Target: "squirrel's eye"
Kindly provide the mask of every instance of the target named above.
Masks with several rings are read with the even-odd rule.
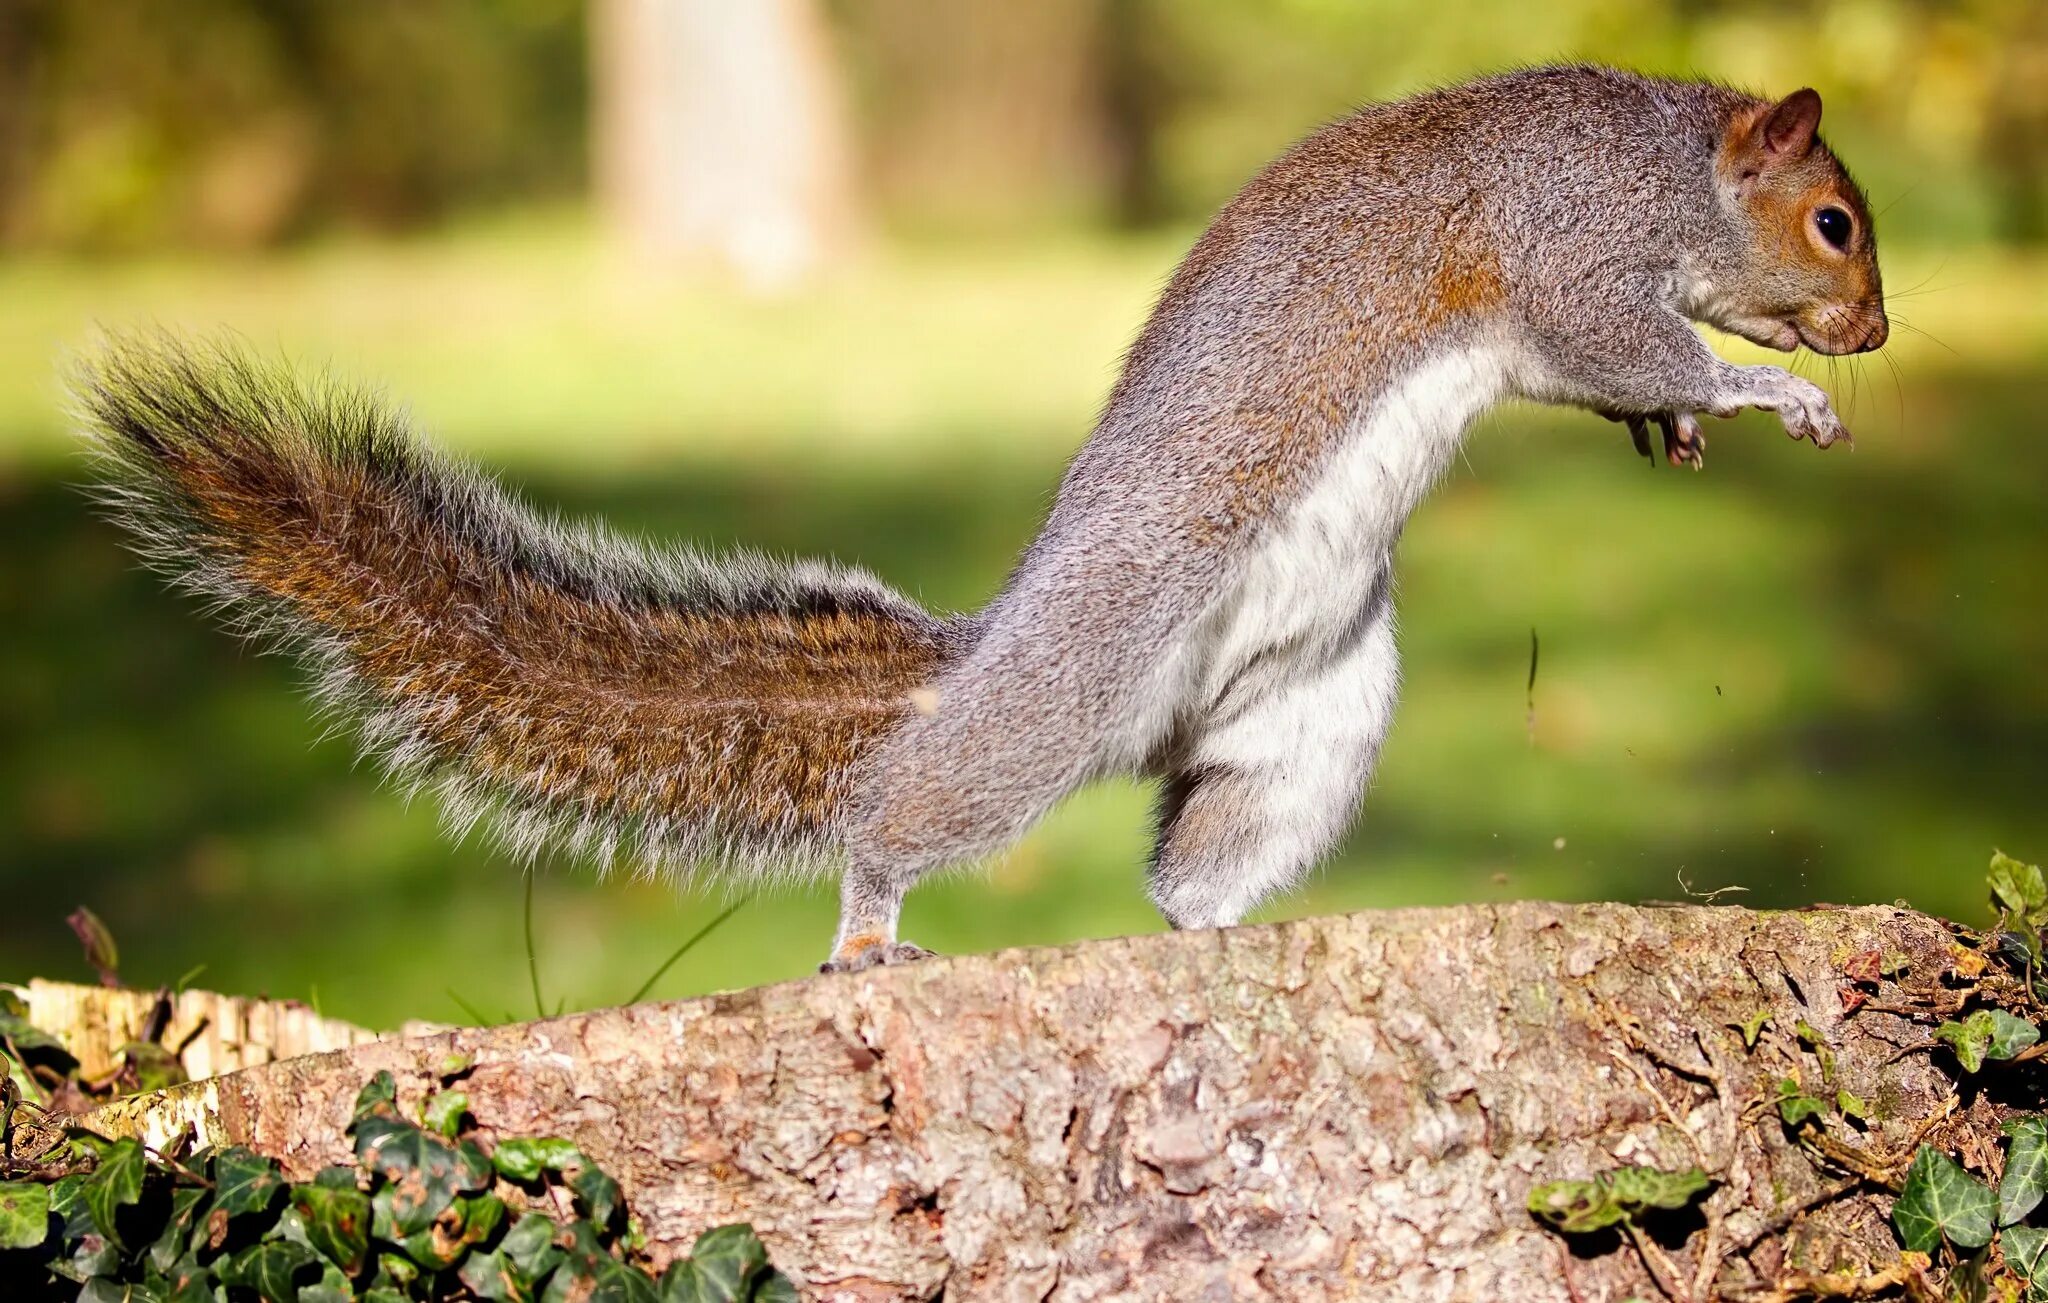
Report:
[[[1813,221],[1821,235],[1829,244],[1838,249],[1846,249],[1852,227],[1850,217],[1840,208],[1829,206],[1816,210]]]

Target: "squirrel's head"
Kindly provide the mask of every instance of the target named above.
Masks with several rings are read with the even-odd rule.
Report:
[[[1722,200],[1747,222],[1747,241],[1737,254],[1738,265],[1715,277],[1709,321],[1753,341],[1790,352],[1801,343],[1821,354],[1844,354],[1876,349],[1889,335],[1871,218],[1864,196],[1840,162],[1816,134],[1823,104],[1813,89],[1800,89],[1777,103],[1756,104],[1739,112],[1726,130],[1715,166]]]

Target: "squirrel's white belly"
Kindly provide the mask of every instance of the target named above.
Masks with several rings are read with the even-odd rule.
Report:
[[[1270,686],[1298,680],[1304,670],[1344,659],[1360,637],[1405,522],[1450,462],[1470,421],[1509,391],[1510,359],[1505,348],[1469,348],[1433,360],[1393,381],[1331,456],[1314,485],[1268,528],[1236,584],[1202,622],[1191,648],[1191,700],[1181,704],[1208,715],[1227,715],[1262,698]]]

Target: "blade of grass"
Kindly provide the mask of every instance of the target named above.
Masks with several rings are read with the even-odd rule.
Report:
[[[752,893],[748,893],[728,907],[680,945],[678,949],[669,956],[625,1003],[630,1005],[640,1002],[668,970],[698,944],[726,922],[752,899]]]
[[[524,905],[524,938],[536,1018],[544,1018],[548,1016],[542,994],[533,929],[533,907],[535,874],[530,868],[526,875],[526,885]]]

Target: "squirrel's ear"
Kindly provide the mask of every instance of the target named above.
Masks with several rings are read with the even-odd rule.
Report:
[[[1774,156],[1788,158],[1803,157],[1811,148],[1821,115],[1822,102],[1818,93],[1810,88],[1803,88],[1792,93],[1773,107],[1759,128],[1760,139],[1765,151]]]

